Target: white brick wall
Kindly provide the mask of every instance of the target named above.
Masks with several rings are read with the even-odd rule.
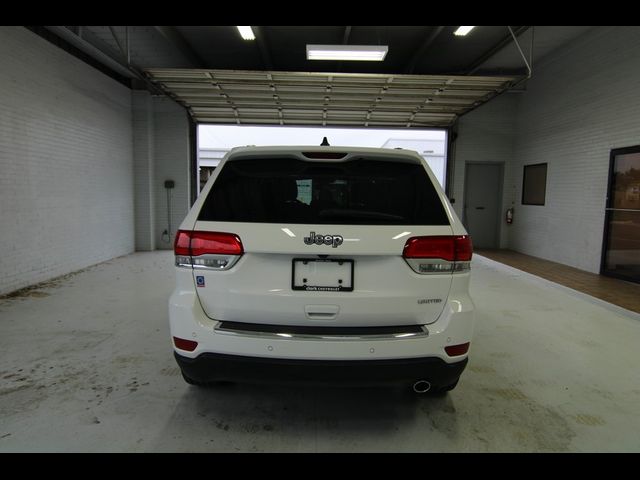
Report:
[[[153,97],[146,91],[132,91],[134,141],[135,201],[136,250],[172,249],[175,233],[190,208],[189,194],[190,170],[189,129],[188,117],[185,109],[166,97]],[[164,187],[165,180],[174,180],[176,186],[171,192],[171,234],[167,236],[162,233],[168,229],[167,204],[167,193]]]
[[[453,206],[460,219],[465,221],[463,216],[465,177],[465,167],[467,163],[478,162],[498,162],[503,164],[505,180],[503,188],[503,203],[500,224],[500,246],[504,248],[507,244],[509,229],[502,219],[504,211],[511,206],[510,201],[511,196],[507,194],[511,188],[507,181],[510,174],[510,164],[513,158],[513,147],[515,131],[515,108],[518,94],[505,93],[473,111],[460,118],[458,125],[458,136],[455,144],[454,161],[454,169],[452,197],[456,200]]]
[[[172,249],[175,232],[190,209],[189,186],[190,181],[189,140],[189,128],[187,112],[180,106],[170,99],[163,97],[153,97],[154,130],[154,168],[155,198],[155,244],[157,249]],[[167,207],[167,195],[164,186],[164,180],[174,180],[175,187],[171,192],[171,227],[172,231],[168,242],[167,237],[163,237],[162,232],[168,228]]]
[[[154,168],[155,142],[153,108],[153,101],[148,91],[132,91],[133,139],[135,192],[135,246],[137,251],[155,251],[155,207]]]
[[[91,67],[22,27],[1,27],[0,32],[0,201],[0,294],[77,270],[134,251],[132,135],[130,90]]]
[[[516,201],[515,221],[510,230],[509,246],[518,251],[597,273],[600,266],[610,149],[640,144],[640,27],[597,27],[571,42],[534,66],[534,73],[518,103],[515,151],[511,181],[515,188],[511,197]],[[546,206],[524,206],[520,205],[523,165],[548,162]]]

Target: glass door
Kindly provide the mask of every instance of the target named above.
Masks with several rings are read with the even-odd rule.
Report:
[[[610,160],[610,168],[608,192],[605,219],[605,227],[601,273],[606,275],[640,283],[640,146],[612,150]]]

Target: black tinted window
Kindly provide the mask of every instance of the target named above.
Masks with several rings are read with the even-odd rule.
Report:
[[[211,190],[199,215],[199,220],[216,221],[297,224],[427,225],[449,225],[448,219],[440,200],[422,165],[397,162],[361,159],[340,163],[316,161],[312,162],[289,159],[261,159],[234,160],[225,164]]]

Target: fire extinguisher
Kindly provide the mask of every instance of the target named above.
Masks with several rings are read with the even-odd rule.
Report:
[[[512,224],[513,222],[513,217],[514,211],[513,207],[508,209],[507,209],[506,213],[506,217],[505,217],[507,225],[508,224]]]

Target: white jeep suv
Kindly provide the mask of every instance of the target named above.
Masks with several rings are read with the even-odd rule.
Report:
[[[474,325],[474,306],[468,292],[472,242],[423,157],[409,150],[324,147],[246,147],[233,149],[223,159],[181,225],[175,240],[176,288],[169,301],[171,330],[175,357],[188,384],[202,385],[217,381],[276,382],[357,385],[399,383],[413,386],[416,392],[445,392],[455,387],[465,367]]]

